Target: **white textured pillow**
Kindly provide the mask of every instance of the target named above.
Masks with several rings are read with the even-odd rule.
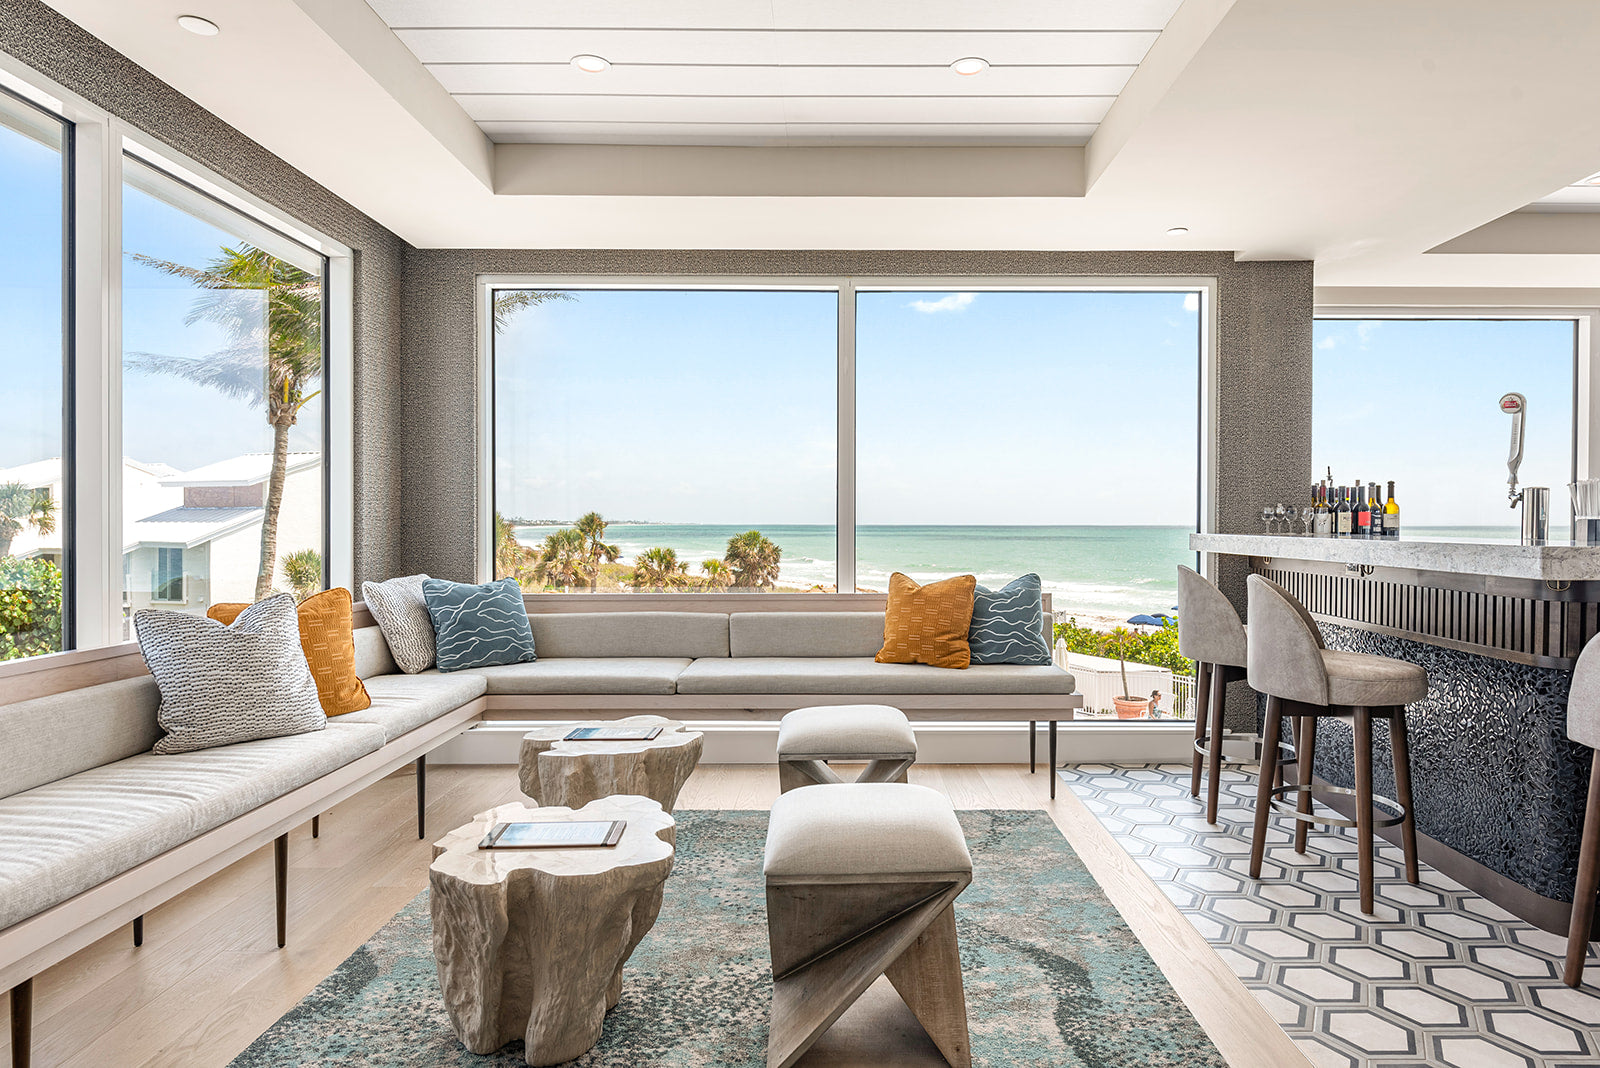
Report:
[[[152,748],[155,753],[174,754],[259,739],[323,730],[327,722],[301,645],[298,616],[293,595],[279,594],[244,609],[230,626],[205,617],[160,610],[141,610],[134,615],[134,626],[144,659],[162,695],[156,721],[166,733]]]
[[[404,673],[413,674],[426,670],[434,665],[436,658],[435,632],[423,592],[423,582],[430,576],[419,574],[378,583],[366,582],[362,584],[363,599],[382,632],[396,666]]]

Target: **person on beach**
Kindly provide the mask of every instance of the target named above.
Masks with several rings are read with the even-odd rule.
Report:
[[[1160,713],[1159,705],[1163,695],[1159,689],[1152,691],[1149,703],[1149,713],[1152,718],[1158,717]]]

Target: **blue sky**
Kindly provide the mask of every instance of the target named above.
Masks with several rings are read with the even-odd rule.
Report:
[[[861,293],[857,307],[858,506],[861,523],[1189,523],[1193,522],[1197,310],[1182,293],[892,293]],[[499,339],[497,351],[497,503],[506,514],[565,520],[592,508],[617,519],[736,524],[832,523],[835,504],[836,296],[831,293],[590,290],[522,312]]]
[[[60,158],[56,151],[0,125],[0,309],[7,344],[0,348],[0,378],[17,398],[0,424],[0,469],[61,454]],[[269,451],[272,435],[261,410],[175,378],[131,373],[123,377],[125,453],[135,459],[164,462],[184,471],[243,453]],[[123,333],[125,349],[190,357],[203,356],[221,345],[222,332],[208,325],[185,326],[182,321],[195,297],[190,284],[124,258]],[[225,244],[236,245],[238,238],[132,187],[124,187],[124,249],[201,267]],[[291,438],[292,448],[320,450],[321,403],[309,404]]]

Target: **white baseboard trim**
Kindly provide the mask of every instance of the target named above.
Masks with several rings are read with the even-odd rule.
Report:
[[[1193,727],[1188,723],[1127,725],[1078,722],[1058,727],[1058,761],[1066,763],[1187,762],[1192,755]],[[1018,764],[1027,762],[1027,724],[951,723],[914,723],[918,744],[918,762],[940,764]],[[552,726],[560,721],[498,721],[479,725],[434,750],[428,757],[433,764],[517,764],[522,734],[536,726]],[[760,764],[773,762],[778,724],[770,721],[687,721],[688,726],[705,734],[703,764]],[[1249,738],[1227,738],[1224,755],[1231,760],[1253,759],[1253,745]],[[1048,758],[1048,726],[1041,722],[1037,734],[1037,757],[1041,767]]]

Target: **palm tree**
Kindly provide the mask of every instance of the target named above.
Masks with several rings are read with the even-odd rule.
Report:
[[[536,555],[535,551],[519,543],[515,536],[513,524],[496,510],[493,517],[494,529],[494,547],[495,577],[500,578],[511,577],[517,579],[520,585],[524,583],[524,572],[534,562]]]
[[[708,590],[719,591],[726,589],[734,581],[734,575],[725,562],[715,558],[702,561],[701,570],[704,574],[703,583]]]
[[[615,562],[620,556],[620,548],[613,544],[604,543],[603,538],[608,524],[598,512],[591,511],[580,517],[575,524],[575,529],[585,539],[588,557],[592,568],[589,580],[590,592],[596,591],[601,562]]]
[[[531,571],[532,575],[543,584],[567,588],[586,580],[591,570],[583,537],[574,529],[566,528],[547,535],[541,545]]]
[[[184,318],[185,326],[203,322],[219,326],[227,337],[224,347],[200,359],[133,352],[127,358],[128,367],[137,371],[173,375],[263,408],[274,435],[267,491],[264,499],[259,564],[254,597],[257,601],[268,595],[275,570],[277,533],[288,460],[289,433],[304,406],[319,394],[322,371],[322,284],[320,278],[246,243],[236,248],[222,247],[220,257],[199,268],[134,253],[135,262],[188,281],[203,291]],[[265,316],[256,300],[239,300],[240,292],[264,293]]]
[[[724,560],[734,574],[733,587],[741,589],[756,589],[769,588],[775,584],[780,572],[781,549],[757,530],[751,530],[730,538]]]
[[[664,590],[683,586],[689,579],[686,565],[678,560],[675,550],[669,548],[655,547],[646,550],[635,559],[631,583],[635,589],[645,589]]]
[[[304,601],[322,586],[323,571],[321,555],[317,550],[308,548],[289,553],[284,557],[282,566],[285,578],[296,596],[297,603]]]
[[[0,484],[0,557],[8,556],[15,537],[30,525],[43,536],[54,532],[56,525],[56,510],[54,501],[47,490],[30,487],[14,481]]]
[[[571,293],[557,291],[514,290],[501,290],[494,293],[492,308],[494,333],[498,335],[504,331],[518,312],[528,307],[534,306],[550,301],[570,301],[576,299]]]

